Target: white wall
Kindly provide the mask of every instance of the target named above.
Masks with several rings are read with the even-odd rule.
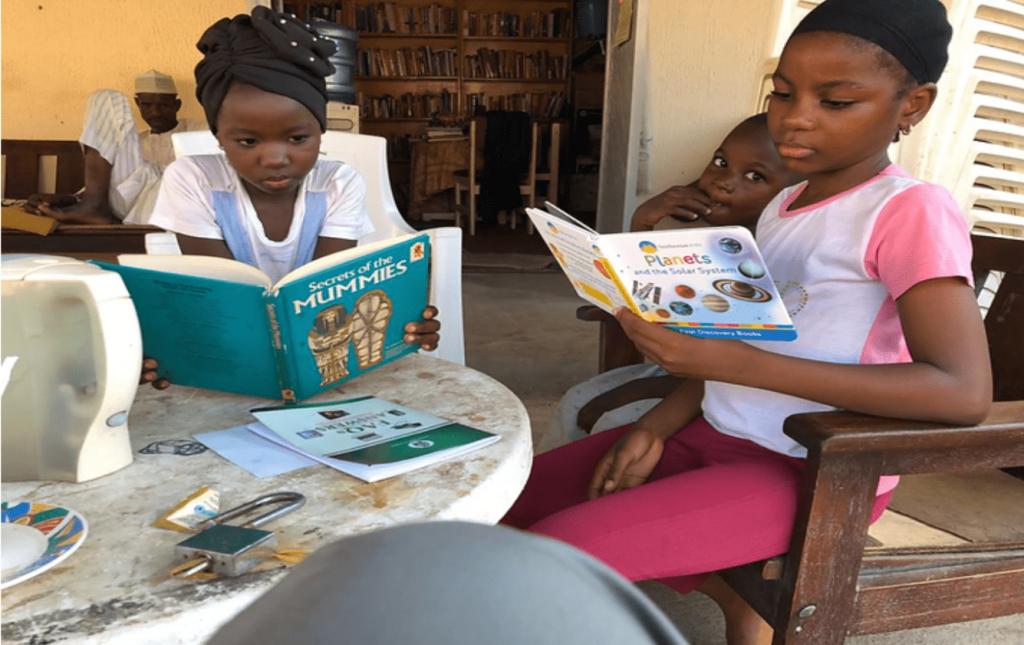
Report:
[[[640,115],[640,133],[625,146],[606,147],[602,155],[601,173],[624,174],[633,184],[624,199],[615,194],[616,204],[610,204],[602,181],[600,230],[624,230],[635,205],[675,184],[686,184],[698,177],[718,143],[735,124],[756,111],[766,59],[772,55],[782,0],[637,0],[646,32],[637,36],[638,49],[635,68],[640,75],[630,108]],[[610,122],[629,118],[625,110],[606,99],[606,137]],[[606,92],[613,94],[628,86],[629,79],[616,78],[614,69],[610,68]],[[630,158],[641,160],[635,172],[627,172]],[[614,0],[611,29],[614,33]]]
[[[731,127],[754,112],[758,99],[758,87],[764,60],[769,56],[775,33],[775,19],[778,13],[778,0],[724,0],[704,1],[651,0],[649,7],[646,106],[648,169],[641,171],[640,195],[655,194],[677,183],[688,183],[698,177],[714,149]]]

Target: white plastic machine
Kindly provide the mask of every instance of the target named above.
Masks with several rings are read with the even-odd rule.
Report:
[[[115,273],[72,258],[35,255],[5,255],[0,258],[2,333],[2,353],[5,370],[11,369],[2,397],[2,480],[6,481],[41,480],[85,481],[106,475],[132,463],[127,423],[129,409],[137,390],[142,358],[141,336],[135,309],[121,278]]]

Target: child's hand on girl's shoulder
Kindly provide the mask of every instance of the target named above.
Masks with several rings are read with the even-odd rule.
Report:
[[[159,378],[157,371],[158,364],[156,360],[151,358],[144,358],[142,364],[142,368],[140,376],[139,384],[142,385],[149,383],[156,389],[160,390],[167,389],[171,384],[169,380],[164,378]]]
[[[419,344],[424,350],[429,351],[436,349],[439,341],[439,331],[441,326],[440,321],[436,320],[439,312],[437,308],[431,305],[426,308],[423,312],[423,320],[419,322],[414,322],[406,324],[404,328],[405,333],[404,341],[411,344]]]
[[[674,186],[660,194],[649,199],[637,208],[631,220],[630,231],[652,230],[659,221],[667,217],[671,217],[684,222],[692,222],[710,213],[712,201],[710,197],[697,187],[696,182],[686,186]]]

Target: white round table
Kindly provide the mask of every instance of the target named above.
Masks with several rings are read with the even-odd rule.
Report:
[[[375,483],[365,483],[321,464],[260,480],[211,451],[191,455],[138,453],[153,442],[242,425],[255,421],[247,411],[273,401],[177,386],[161,392],[141,386],[130,414],[129,425],[135,460],[130,466],[100,479],[78,484],[54,482],[9,482],[2,485],[3,501],[29,500],[63,505],[82,513],[90,527],[82,547],[59,566],[2,591],[2,639],[3,643],[178,644],[200,643],[288,572],[284,565],[254,571],[239,577],[200,582],[169,578],[175,545],[188,535],[149,526],[161,514],[204,485],[219,492],[222,511],[274,491],[297,491],[308,498],[304,507],[262,527],[277,532],[279,547],[311,551],[338,538],[398,524],[434,520],[461,520],[495,524],[510,507],[526,482],[532,458],[529,418],[521,401],[507,388],[479,371],[415,353],[309,400],[315,402],[371,395],[501,435],[502,440],[457,459]]]

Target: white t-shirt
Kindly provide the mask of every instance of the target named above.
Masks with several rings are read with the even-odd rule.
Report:
[[[916,180],[899,167],[892,165],[865,183],[818,204],[786,211],[807,184],[786,188],[764,209],[755,234],[769,269],[797,329],[798,339],[792,342],[750,342],[766,351],[814,360],[848,364],[891,364],[911,361],[894,301],[916,284],[933,278],[961,276],[970,284],[972,250],[967,222],[950,194],[944,188]],[[777,452],[797,457],[806,457],[806,449],[782,432],[783,420],[795,413],[831,410],[835,408],[779,393],[718,382],[707,382],[703,406],[706,419],[721,433],[753,441]]]
[[[173,148],[172,135],[176,133],[205,130],[209,129],[207,124],[203,121],[187,118],[179,118],[176,127],[166,132],[155,134],[148,129],[139,132],[139,140],[143,159],[153,164],[162,173],[176,158]]]
[[[320,159],[304,179],[296,200],[292,222],[286,238],[281,241],[269,240],[241,180],[223,155],[194,155],[177,160],[166,169],[153,214],[148,223],[169,231],[199,238],[223,239],[222,231],[216,223],[212,191],[227,191],[233,193],[236,206],[249,237],[258,267],[275,282],[295,268],[300,232],[305,210],[307,192],[327,192],[327,212],[319,236],[355,240],[374,232],[365,205],[366,188],[364,180],[354,168],[341,162]]]

